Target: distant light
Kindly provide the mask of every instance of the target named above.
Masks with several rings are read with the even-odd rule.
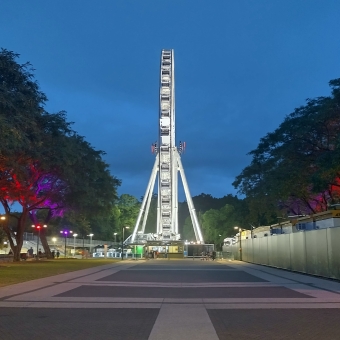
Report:
[[[1,216],[0,218],[1,220],[5,220],[7,218],[5,216]]]

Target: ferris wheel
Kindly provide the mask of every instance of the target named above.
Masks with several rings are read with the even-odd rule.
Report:
[[[185,194],[188,205],[193,227],[197,242],[204,243],[203,238],[187,182],[181,160],[181,153],[185,147],[185,143],[180,142],[179,149],[176,148],[175,131],[175,88],[174,65],[174,50],[162,50],[161,54],[160,75],[159,110],[159,131],[158,142],[152,144],[152,151],[156,154],[156,158],[133,233],[131,236],[131,242],[135,241],[137,233],[144,234],[146,223],[156,179],[158,175],[157,228],[153,238],[159,240],[176,240],[180,239],[178,224],[178,171],[182,180]],[[139,226],[143,215],[143,221],[141,227]]]

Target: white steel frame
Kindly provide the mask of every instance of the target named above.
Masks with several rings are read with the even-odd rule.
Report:
[[[191,219],[197,243],[204,243],[204,241],[191,196],[182,164],[180,155],[175,144],[175,102],[174,69],[174,50],[162,50],[161,56],[160,79],[160,102],[159,125],[159,142],[155,148],[156,154],[156,158],[149,181],[136,222],[133,233],[130,238],[131,243],[135,242],[137,233],[145,234],[145,228],[153,192],[157,175],[158,173],[158,191],[157,214],[157,231],[153,238],[157,240],[176,240],[181,239],[178,230],[178,171],[180,173],[188,205]],[[140,223],[144,214],[141,230],[138,231]]]

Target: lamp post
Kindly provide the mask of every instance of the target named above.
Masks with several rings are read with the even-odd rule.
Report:
[[[112,235],[114,235],[114,241],[116,245],[116,242],[117,232],[116,232]]]
[[[223,242],[219,242],[220,249],[222,252],[222,248]],[[217,235],[219,236],[219,240],[222,240],[220,238],[223,236],[221,234]]]
[[[69,230],[65,230],[67,229],[60,231],[60,233],[64,235],[65,240],[64,253],[64,258],[66,258],[66,243],[67,235],[72,234],[73,232]]]
[[[73,254],[75,257],[75,238],[79,235],[77,234],[73,234],[74,240],[74,254]]]
[[[54,246],[54,250],[53,250],[55,253],[56,249],[56,242],[57,240],[54,236],[52,239]]]
[[[123,257],[124,243],[124,233],[125,229],[129,229],[129,227],[127,226],[123,226],[122,229],[122,245],[121,249],[122,247],[121,251],[122,249],[122,253],[121,257],[122,255],[122,259],[123,261]]]
[[[92,250],[92,237],[95,235],[91,233],[92,234],[86,235],[90,237],[90,255],[92,258],[91,254]]]
[[[240,257],[240,261],[242,261],[242,245],[241,241],[242,243],[241,238],[242,228],[236,226],[235,228],[234,226],[234,229],[238,229],[239,231],[239,236],[240,246],[239,251]]]
[[[42,228],[47,228],[47,225],[43,225],[43,226],[39,224],[35,225],[32,225],[32,228],[36,228],[34,229],[38,230],[37,239],[37,247],[36,256],[36,260],[39,260],[38,254],[39,246],[40,236],[40,232]]]

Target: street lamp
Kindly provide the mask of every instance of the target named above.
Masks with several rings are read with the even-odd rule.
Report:
[[[74,240],[74,254],[73,254],[75,257],[75,238],[79,235],[77,234],[73,234]]]
[[[114,242],[116,243],[117,232],[116,232],[112,235],[114,235]]]
[[[58,238],[54,237],[52,239],[54,246],[53,253],[52,251],[53,259],[55,258],[56,244],[57,239]]]
[[[65,240],[64,253],[64,258],[66,258],[66,243],[67,235],[72,234],[73,232],[69,230],[63,230],[59,232],[64,235]]]
[[[95,235],[91,233],[92,234],[86,235],[90,237],[90,256],[92,257],[91,253],[92,251],[92,237]]]
[[[122,253],[121,257],[122,255],[122,259],[123,261],[123,256],[124,242],[124,233],[125,229],[129,229],[129,226],[123,226],[122,229],[122,245],[121,249],[122,247],[121,251],[122,249]]]
[[[223,242],[221,242],[221,238],[223,236],[221,234],[217,235],[219,236],[219,242],[220,240],[219,244],[220,250],[222,250]]]
[[[34,229],[38,230],[37,239],[37,247],[36,256],[36,260],[39,260],[38,253],[39,246],[40,236],[40,232],[42,228],[43,226],[43,228],[47,228],[47,225],[40,226],[42,225],[38,224],[36,225],[32,225],[32,228],[36,228]]]
[[[238,229],[239,231],[239,236],[240,246],[239,250],[240,256],[240,261],[242,261],[242,247],[241,238],[242,228],[235,226],[234,229]]]

